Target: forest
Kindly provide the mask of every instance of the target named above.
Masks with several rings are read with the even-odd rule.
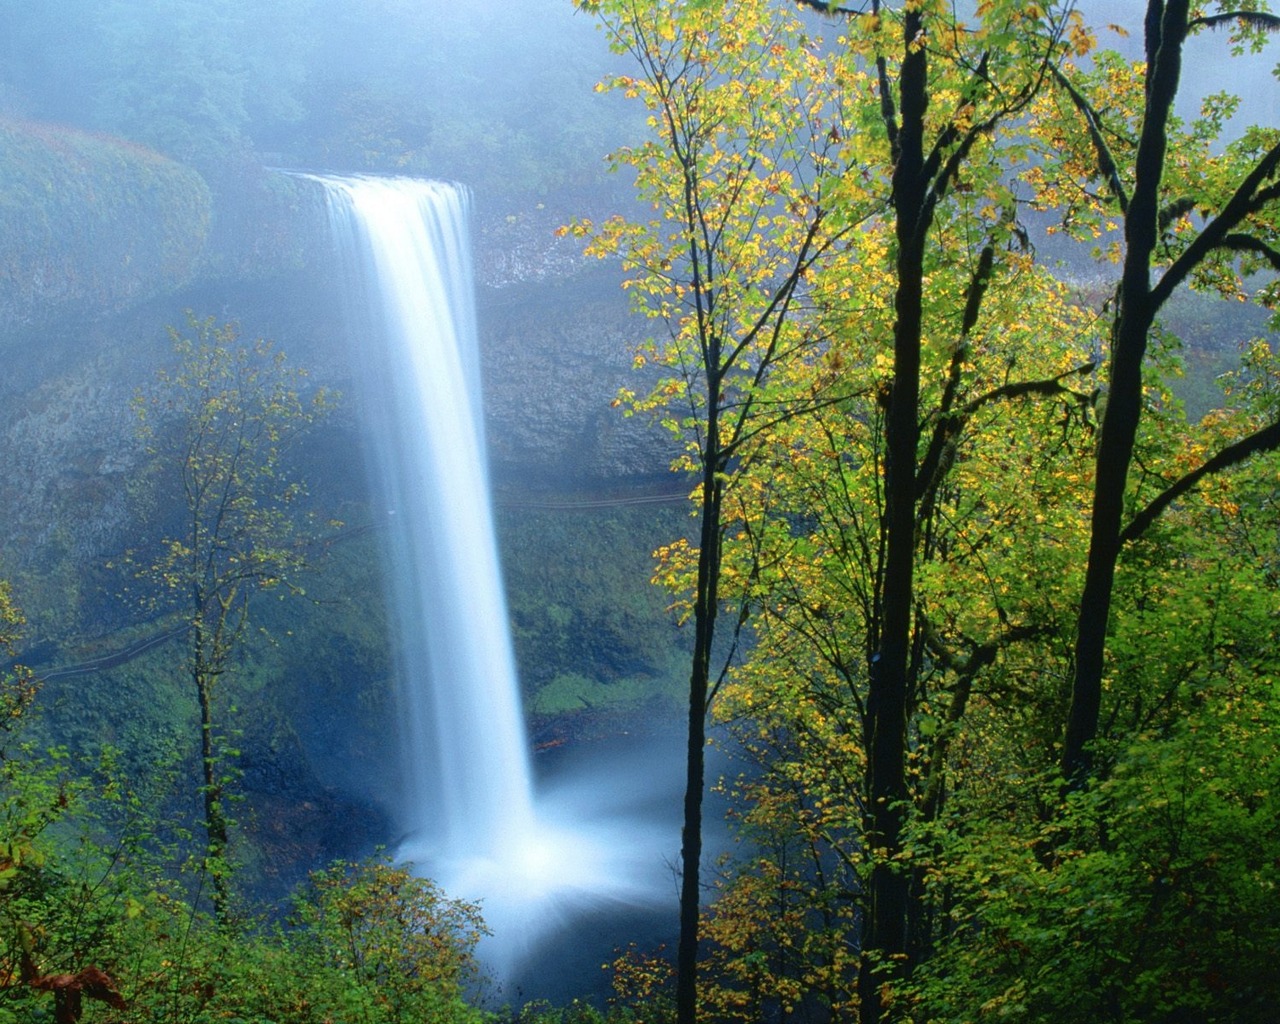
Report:
[[[275,885],[264,830],[248,827],[258,750],[298,734],[319,686],[364,702],[338,720],[387,717],[387,662],[368,495],[324,482],[326,458],[359,458],[322,344],[314,377],[279,346],[246,340],[227,318],[190,314],[144,352],[160,364],[127,402],[129,447],[79,469],[78,500],[116,509],[106,541],[68,527],[57,555],[3,549],[0,638],[9,658],[0,696],[0,1021],[710,1023],[721,1022],[1260,1024],[1276,1019],[1280,933],[1280,353],[1280,122],[1248,123],[1234,89],[1274,65],[1280,18],[1257,0],[1147,0],[1133,16],[1070,1],[576,0],[552,51],[515,47],[490,57],[514,85],[485,81],[485,61],[444,61],[431,38],[474,40],[505,18],[534,37],[536,17],[494,2],[465,9],[373,0],[326,24],[320,2],[194,4],[67,3],[68,32],[52,33],[45,8],[0,0],[2,310],[30,324],[5,343],[9,361],[42,360],[39,311],[64,299],[147,313],[156,294],[254,274],[266,256],[225,234],[257,220],[289,263],[306,255],[309,208],[300,187],[259,176],[273,162],[459,178],[519,208],[496,233],[563,211],[545,251],[572,251],[577,283],[602,266],[617,274],[628,317],[578,313],[628,367],[598,410],[627,429],[608,487],[627,477],[681,505],[629,505],[577,529],[547,512],[508,513],[500,527],[531,729],[555,748],[663,724],[682,748],[668,944],[622,935],[599,976],[564,978],[565,999],[520,1002],[486,982],[484,910],[355,835],[339,856]],[[67,687],[40,659],[94,619],[127,636],[151,668]],[[104,232],[70,216],[44,180],[119,219],[152,202],[159,227]],[[549,369],[554,419],[581,403],[569,349]],[[95,254],[82,278],[54,288],[63,231]],[[69,168],[90,166],[118,187],[101,200]],[[557,286],[534,304],[541,332],[566,301]],[[136,68],[158,25],[167,60]],[[48,511],[6,497],[26,529]]]

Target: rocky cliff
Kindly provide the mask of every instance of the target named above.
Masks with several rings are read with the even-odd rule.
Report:
[[[115,742],[140,769],[186,747],[189,701],[175,671],[183,656],[179,643],[144,646],[163,629],[129,593],[134,581],[120,556],[157,530],[156,498],[138,484],[147,463],[129,401],[171,355],[166,326],[185,324],[185,310],[240,322],[243,337],[269,337],[316,381],[350,395],[322,436],[302,454],[316,510],[348,521],[325,548],[323,567],[300,604],[265,603],[264,624],[289,642],[256,648],[234,683],[242,714],[244,785],[257,818],[309,843],[266,853],[266,871],[344,853],[387,827],[373,810],[391,786],[385,762],[394,727],[386,621],[382,621],[377,511],[365,493],[354,373],[361,339],[347,337],[322,202],[309,183],[247,165],[226,172],[211,189],[191,170],[109,140],[46,128],[8,129],[26,152],[0,184],[0,342],[0,444],[10,470],[0,478],[0,578],[11,578],[29,617],[30,661],[52,677],[44,690],[51,738],[82,750]],[[506,207],[479,195],[474,235],[488,437],[495,480],[504,491],[500,514],[517,647],[531,702],[546,714],[593,708],[665,688],[675,646],[659,594],[648,587],[650,550],[685,522],[682,507],[636,503],[631,484],[665,477],[673,453],[670,439],[639,418],[626,419],[611,403],[620,386],[643,387],[632,368],[632,350],[649,325],[629,316],[617,269],[585,260],[554,228],[579,211],[576,198]],[[146,655],[121,661],[111,655],[140,645]],[[265,826],[258,839],[264,852],[279,845]]]

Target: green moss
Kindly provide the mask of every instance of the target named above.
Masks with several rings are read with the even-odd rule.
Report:
[[[87,758],[99,757],[107,747],[120,751],[120,772],[129,779],[142,780],[159,765],[195,758],[198,746],[195,703],[183,673],[183,646],[179,637],[158,646],[126,664],[99,672],[74,675],[53,674],[43,685],[40,704],[43,710],[32,731],[44,743],[61,745]],[[101,656],[107,650],[86,647],[75,652],[75,661]],[[112,638],[119,650],[125,633]],[[127,639],[143,635],[140,630]]]
[[[268,169],[248,159],[229,160],[205,172],[213,195],[214,219],[200,270],[201,279],[263,280],[307,266],[317,252],[328,252],[332,244],[322,190],[312,182]]]
[[[81,305],[110,310],[178,289],[193,278],[212,222],[209,188],[197,173],[141,147],[85,132],[37,123],[0,120],[0,323],[18,324],[53,311]]]
[[[556,676],[536,691],[531,700],[529,711],[537,716],[551,716],[588,710],[620,710],[669,700],[674,706],[683,693],[688,669],[687,656],[674,649],[669,652],[664,664],[652,673],[605,681],[570,672]]]
[[[531,709],[543,714],[635,700],[668,690],[673,656],[682,651],[684,639],[666,610],[669,598],[651,583],[652,551],[687,530],[690,522],[685,505],[573,506],[572,497],[559,508],[511,503],[499,507],[498,525],[515,646],[525,696]]]

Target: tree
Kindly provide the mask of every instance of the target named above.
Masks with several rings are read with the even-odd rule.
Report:
[[[702,400],[675,429],[730,423],[734,401],[749,412],[716,476],[701,442],[687,466],[704,472],[701,544],[664,547],[658,574],[698,624],[726,611],[752,638],[746,663],[692,680],[690,736],[702,739],[708,695],[758,758],[741,790],[760,859],[728,883],[710,926],[723,979],[716,1005],[745,1014],[780,1012],[815,997],[844,1013],[852,1005],[842,970],[856,949],[860,1019],[875,1022],[901,1013],[915,973],[941,950],[976,949],[1004,934],[975,908],[993,895],[956,874],[973,868],[989,831],[1052,873],[1076,852],[1106,854],[1108,803],[1091,835],[1054,780],[1097,735],[1101,677],[1081,687],[1080,639],[1095,628],[1116,653],[1108,731],[1135,749],[1172,734],[1181,716],[1197,714],[1206,680],[1271,672],[1258,641],[1266,598],[1234,597],[1235,621],[1214,610],[1238,581],[1252,594],[1274,564],[1273,523],[1242,512],[1231,470],[1280,441],[1264,400],[1247,416],[1220,416],[1194,436],[1153,371],[1169,354],[1163,343],[1131,367],[1133,316],[1152,335],[1161,290],[1187,280],[1238,293],[1241,271],[1280,264],[1270,222],[1275,132],[1250,132],[1220,155],[1211,145],[1231,105],[1219,97],[1160,160],[1163,195],[1147,220],[1159,230],[1144,259],[1169,266],[1160,285],[1131,292],[1130,240],[1117,303],[1095,314],[1036,263],[1019,215],[1028,205],[1057,212],[1072,231],[1094,234],[1134,215],[1141,174],[1112,152],[1143,152],[1145,107],[1163,89],[1104,54],[1085,75],[1066,60],[1092,51],[1093,37],[1071,5],[981,4],[967,21],[930,2],[811,8],[843,15],[839,53],[828,53],[826,103],[841,113],[841,149],[819,182],[832,243],[802,276],[784,331],[808,340],[742,388],[724,388],[692,343],[681,366],[700,374],[667,383],[631,408],[668,410],[692,379]],[[631,283],[680,331],[697,321],[680,304],[696,280],[658,244],[658,226],[618,222],[597,237],[597,253],[619,253],[647,273]],[[682,199],[727,166],[722,149],[683,149],[660,131],[648,146],[622,154],[658,202],[681,225]],[[629,6],[628,38],[675,49],[731,24],[714,3]],[[740,70],[741,93],[756,105],[805,92],[792,67],[758,61],[765,87]],[[1120,633],[1096,616],[1097,574],[1110,563],[1105,589],[1130,618]],[[1242,20],[1161,6],[1155,21],[1206,27]],[[1268,392],[1272,362],[1256,351],[1250,388]],[[1142,478],[1115,491],[1114,467],[1138,459]],[[1135,553],[1117,590],[1114,552],[1127,543]],[[1115,313],[1108,368],[1098,327]],[[1194,573],[1217,594],[1182,589],[1176,579]],[[1227,523],[1237,547],[1225,549],[1206,538]],[[619,82],[640,97],[661,77]],[[1152,645],[1176,663],[1162,679]],[[1112,553],[1102,541],[1116,499]],[[1267,28],[1272,17],[1248,15],[1247,29]],[[694,1012],[688,988],[679,993],[681,1014]],[[1111,194],[1098,198],[1087,182],[1100,179]],[[673,65],[681,89],[696,77]],[[1265,492],[1267,475],[1244,475]]]
[[[1103,65],[1103,75],[1082,76],[1078,84],[1064,71],[1055,78],[1079,124],[1069,134],[1084,144],[1053,150],[1048,177],[1058,186],[1071,173],[1102,182],[1105,198],[1085,202],[1086,212],[1120,220],[1123,226],[1123,263],[1113,309],[1109,376],[1096,456],[1089,554],[1079,608],[1071,705],[1063,741],[1061,770],[1072,786],[1084,785],[1094,770],[1091,746],[1097,735],[1117,564],[1124,544],[1138,537],[1160,511],[1206,476],[1280,444],[1280,420],[1263,428],[1175,479],[1125,526],[1131,508],[1130,473],[1144,405],[1144,366],[1157,317],[1177,288],[1189,283],[1242,295],[1239,274],[1262,267],[1280,269],[1276,215],[1280,208],[1280,143],[1269,133],[1252,132],[1217,158],[1209,150],[1221,129],[1227,108],[1221,100],[1208,103],[1208,116],[1178,140],[1185,145],[1175,154],[1170,145],[1184,47],[1197,31],[1235,24],[1242,43],[1280,28],[1280,17],[1219,3],[1210,15],[1185,0],[1149,0],[1144,21],[1145,64],[1140,110],[1126,118],[1124,106],[1117,115],[1089,94],[1116,80],[1114,64]]]
[[[19,643],[25,622],[23,613],[13,598],[10,584],[6,581],[0,581],[0,653],[10,660],[10,667],[0,674],[0,733],[5,733],[21,721],[31,706],[39,689],[39,682],[30,669],[16,661]],[[4,752],[0,751],[0,760]]]
[[[800,420],[768,457],[757,457],[759,509],[742,521],[744,540],[753,550],[740,571],[763,594],[749,673],[727,712],[743,719],[745,733],[772,746],[763,771],[772,793],[790,791],[795,813],[817,823],[849,868],[840,884],[815,893],[814,909],[847,898],[864,856],[870,859],[870,907],[861,945],[872,969],[863,971],[862,1019],[873,1019],[949,933],[931,927],[928,883],[936,909],[956,911],[949,855],[936,827],[948,783],[968,787],[967,818],[953,817],[943,828],[980,843],[983,820],[996,825],[1016,807],[1030,858],[1051,856],[1039,831],[1057,804],[1034,785],[1065,714],[1040,680],[1071,664],[1069,644],[1082,613],[1077,590],[1086,548],[1073,542],[1088,527],[1088,468],[1077,462],[1091,422],[1088,392],[1072,394],[1070,363],[1053,366],[1058,335],[1078,327],[1050,326],[1069,301],[1061,290],[983,276],[1017,264],[1009,252],[989,252],[965,214],[964,195],[986,194],[983,159],[1015,161],[1024,138],[1006,132],[996,153],[984,155],[980,141],[954,170],[958,196],[948,194],[925,234],[924,263],[901,264],[911,233],[897,235],[893,371],[919,386],[904,392],[885,387],[881,408],[841,417],[842,409]],[[1118,700],[1110,718],[1124,745],[1169,728],[1186,706],[1187,677],[1177,670],[1161,680],[1153,669],[1154,646],[1194,682],[1257,649],[1243,616],[1258,585],[1235,567],[1242,594],[1231,600],[1242,621],[1230,624],[1213,611],[1233,588],[1220,573],[1227,559],[1241,557],[1218,548],[1206,558],[1196,533],[1179,532],[1138,560],[1124,598],[1147,622],[1124,637],[1133,699],[1122,708]],[[1256,418],[1235,435],[1224,427],[1188,445],[1173,404],[1146,378],[1140,383],[1148,430],[1139,440],[1145,471],[1123,542],[1134,541],[1211,476],[1274,444],[1277,429]],[[1092,220],[1069,198],[1099,162],[1090,135],[1076,124],[1072,142],[1060,121],[1043,115],[1048,89],[1027,93],[1028,125],[1064,156],[1077,146],[1086,154],[1048,190],[1032,171],[1033,201],[1069,212],[1086,231],[1102,220]],[[1210,106],[1211,117],[1186,132],[1170,197],[1195,193],[1197,177],[1232,196],[1237,179],[1208,150],[1215,120],[1220,124],[1222,100]],[[906,38],[927,41],[928,97],[960,93],[946,74],[952,32],[918,21]],[[877,667],[892,625],[887,595],[895,588],[910,590],[910,616],[903,677]],[[1098,100],[1124,111],[1129,79],[1101,57],[1095,79]],[[1165,566],[1194,567],[1201,580],[1222,580],[1206,598],[1173,592]],[[1270,247],[1269,229],[1255,218],[1252,237],[1226,246],[1229,260]],[[893,530],[912,548],[914,579],[901,568],[881,575],[891,557]],[[865,825],[842,795],[865,773]],[[1203,263],[1204,280],[1238,286],[1234,267]],[[912,48],[896,69],[902,127]],[[914,488],[895,487],[892,460],[908,458]],[[949,288],[945,268],[988,268]],[[1209,496],[1220,521],[1240,505],[1219,493]],[[914,412],[894,427],[892,403],[905,393]],[[912,194],[894,200],[895,230],[915,204]],[[894,500],[914,504],[908,524],[895,527]],[[1016,399],[1037,398],[1043,407],[1039,424],[1030,410],[1015,411]],[[902,358],[904,311],[920,313]],[[1078,22],[1064,22],[1072,47],[1088,45]],[[1265,527],[1242,541],[1271,555]],[[896,431],[922,427],[912,444],[895,449]],[[1257,153],[1264,138],[1248,133],[1240,149]],[[963,324],[958,341],[938,346],[954,323]],[[1125,126],[1112,120],[1106,138],[1126,139]],[[1072,458],[1054,459],[1052,449],[1070,440]],[[1009,344],[1031,319],[1025,348]],[[1009,370],[1046,375],[1012,383]],[[877,698],[902,717],[877,715]],[[1031,41],[1036,27],[1007,24]],[[944,146],[936,167],[944,168],[954,150]],[[1045,714],[1028,728],[1015,717]],[[876,772],[894,785],[877,793]],[[863,260],[862,280],[872,276],[874,263]],[[861,746],[856,731],[860,719],[868,726]],[[1184,243],[1169,238],[1173,260]],[[845,373],[861,368],[844,354]],[[1151,470],[1174,455],[1162,476]],[[1103,843],[1105,823],[1088,843]],[[983,883],[979,900],[999,890]],[[957,772],[951,762],[983,767]],[[876,336],[864,315],[860,331]],[[890,726],[878,746],[874,730]]]
[[[864,625],[865,699],[860,711],[864,756],[861,839],[873,853],[862,940],[863,1014],[875,1020],[881,970],[907,956],[908,879],[898,864],[907,788],[908,731],[927,623],[918,618],[914,573],[923,524],[937,507],[961,437],[985,408],[1027,397],[1065,398],[1073,408],[1082,402],[1067,378],[1092,368],[1084,362],[1026,382],[972,374],[974,338],[988,285],[1017,247],[1016,202],[999,175],[1020,150],[990,145],[991,131],[1021,115],[1046,80],[1077,22],[1004,4],[985,5],[977,31],[964,30],[940,5],[909,5],[902,13],[874,3],[865,17],[850,18],[845,52],[818,68],[784,64],[775,45],[739,70],[724,63],[743,27],[774,15],[770,4],[737,5],[731,15],[714,4],[625,5],[625,43],[645,68],[645,80],[622,79],[620,85],[649,99],[659,142],[623,154],[640,171],[639,188],[684,232],[662,247],[657,226],[615,224],[604,248],[647,272],[641,281],[658,314],[674,320],[676,344],[661,353],[685,375],[654,392],[658,401],[687,400],[694,415],[671,425],[696,431],[695,467],[702,473],[700,545],[668,548],[664,578],[688,584],[696,633],[690,709],[690,794],[699,793],[707,698],[715,693],[709,661],[717,606],[722,597],[737,603],[739,629],[758,600],[752,586],[763,558],[738,573],[738,590],[722,593],[726,496],[755,462],[776,471],[760,454],[791,425],[857,395],[874,395],[870,418],[885,447],[865,460],[880,505],[868,551],[870,617]],[[741,384],[740,350],[714,317],[759,331],[748,294],[708,288],[725,257],[755,256],[762,244],[806,256],[804,233],[807,210],[821,210],[829,238],[820,261],[775,264],[756,280],[779,282],[786,320],[763,321],[784,343]],[[772,219],[741,199],[747,170],[779,168],[771,147],[795,134],[779,132],[775,108],[794,95],[804,108],[833,111],[815,130],[810,117],[799,121],[813,150],[836,156],[797,165],[814,168],[825,206],[788,204]],[[692,1020],[690,921],[698,894],[690,838],[699,807],[686,802],[680,1013]],[[938,349],[944,353],[938,408],[926,414],[922,399],[921,364]],[[691,129],[763,125],[765,132],[705,143]],[[732,120],[707,97],[728,80],[737,79]],[[963,217],[969,239],[953,254],[945,246],[958,240],[939,212]],[[846,369],[869,349],[876,354],[867,374],[856,375]],[[733,208],[750,214],[747,221],[706,220]],[[934,94],[950,104],[940,117],[929,109]],[[926,345],[926,320],[930,331],[953,341]],[[876,348],[882,327],[893,340],[887,351]],[[890,311],[880,298],[887,289],[895,296]],[[711,54],[688,62],[710,40]],[[809,89],[829,82],[819,101]],[[799,364],[814,372],[789,374]]]
[[[760,389],[781,367],[822,343],[802,317],[804,286],[857,218],[851,203],[834,217],[825,192],[834,166],[843,169],[848,128],[831,90],[833,68],[793,14],[771,4],[685,3],[678,0],[581,0],[579,6],[603,17],[613,49],[631,54],[640,68],[640,77],[620,76],[609,85],[643,101],[649,114],[650,141],[614,154],[614,164],[635,169],[639,194],[655,211],[654,220],[633,223],[619,216],[600,226],[578,224],[577,233],[593,237],[589,252],[621,258],[637,305],[646,316],[664,322],[668,336],[639,350],[637,363],[655,362],[665,375],[646,397],[626,391],[619,399],[633,412],[659,412],[666,427],[688,444],[678,468],[694,473],[699,524],[690,598],[683,611],[695,625],[689,684],[686,781],[681,856],[680,939],[677,960],[677,1014],[682,1024],[695,1021],[707,712],[732,657],[732,648],[717,670],[717,633],[725,504],[749,439],[770,425],[830,399],[820,388],[763,406],[757,400]]]
[[[305,403],[299,392],[306,374],[289,366],[267,341],[240,344],[236,326],[190,316],[187,336],[170,329],[178,364],[157,374],[158,387],[135,401],[141,433],[148,441],[159,472],[176,485],[181,525],[140,573],[156,587],[155,604],[179,615],[188,623],[187,674],[199,707],[201,786],[206,843],[205,864],[211,876],[214,910],[220,921],[228,920],[230,891],[227,860],[230,827],[226,807],[224,748],[216,723],[218,684],[244,643],[254,594],[278,588],[300,592],[295,580],[309,565],[298,502],[305,492],[303,484],[290,477],[285,457],[290,446],[330,404],[330,396],[321,388]]]
[[[974,675],[992,662],[1002,647],[1036,627],[996,617],[984,639],[945,631],[924,612],[917,566],[946,493],[964,436],[987,408],[1023,399],[1067,400],[1068,413],[1085,405],[1069,378],[1093,370],[1084,360],[1040,378],[1014,379],[1012,361],[1004,366],[1003,380],[980,368],[975,335],[983,328],[984,301],[999,265],[1014,265],[1022,230],[1017,220],[1017,195],[1006,171],[1022,154],[1016,137],[992,146],[992,133],[1012,126],[1028,109],[1069,47],[1086,48],[1089,38],[1068,7],[981,3],[971,24],[960,24],[947,4],[920,3],[895,6],[873,2],[864,13],[849,11],[849,56],[876,70],[880,124],[863,159],[888,177],[891,213],[886,217],[887,287],[892,293],[891,340],[881,383],[882,475],[874,483],[881,509],[867,554],[868,601],[861,646],[866,656],[862,707],[864,821],[859,831],[870,865],[864,907],[860,988],[862,1020],[879,1021],[887,992],[927,941],[911,927],[918,910],[911,893],[911,872],[903,865],[905,829],[912,800],[912,717],[924,709],[921,684],[933,665],[950,669],[954,679],[950,719],[963,717]],[[945,734],[932,745],[938,771],[945,762]],[[966,225],[952,234],[950,218]],[[942,285],[944,270],[959,276]],[[943,717],[937,707],[928,709],[936,722]],[[941,378],[939,392],[926,385]]]
[[[375,859],[358,863],[338,862],[309,875],[306,885],[295,895],[293,917],[301,927],[288,936],[292,952],[318,975],[325,971],[341,974],[351,991],[341,1012],[351,1015],[358,1006],[363,1019],[403,1022],[479,1019],[481,1013],[466,1006],[467,991],[474,989],[483,974],[474,947],[488,933],[477,905],[449,898],[433,883],[408,869]],[[284,990],[297,980],[285,978]],[[324,990],[316,983],[317,996]]]
[[[930,346],[924,351],[921,397],[925,423],[938,422],[948,400],[963,421],[935,471],[936,491],[917,508],[911,645],[903,758],[902,840],[894,854],[872,840],[868,784],[868,699],[882,616],[886,530],[883,516],[884,410],[874,397],[853,400],[787,423],[755,456],[741,486],[726,548],[726,593],[748,585],[755,593],[751,653],[722,695],[719,711],[746,749],[757,752],[739,787],[753,835],[776,829],[776,840],[813,835],[813,851],[789,857],[790,904],[808,901],[806,940],[840,927],[850,947],[865,951],[866,878],[877,860],[903,877],[908,966],[929,957],[935,931],[920,842],[909,832],[944,815],[953,790],[970,783],[965,765],[987,755],[982,735],[992,728],[992,701],[1016,702],[1001,717],[1024,713],[1055,677],[1052,637],[1066,632],[1075,591],[1071,567],[1082,533],[1071,517],[1090,446],[1088,385],[1071,390],[1072,373],[1088,349],[1087,317],[1065,302],[1063,288],[1011,252],[996,270],[963,373],[949,383],[949,346]],[[880,320],[864,316],[861,363],[853,345],[841,350],[842,375],[873,380],[884,371],[893,315],[887,309]],[[926,335],[939,338],[955,327],[955,295],[963,285],[964,259],[949,266],[930,262],[933,295],[925,314]],[[840,979],[830,974],[809,996],[841,1002]],[[875,290],[889,275],[869,258],[861,263],[867,288]],[[1007,383],[1010,360],[1024,373],[1045,376]],[[851,963],[846,949],[837,947],[829,959]],[[816,980],[819,969],[809,962],[799,976]],[[1047,343],[1043,331],[1051,322],[1057,342]]]

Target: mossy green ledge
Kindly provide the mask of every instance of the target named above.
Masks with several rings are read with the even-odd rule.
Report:
[[[213,206],[209,188],[197,172],[145,148],[125,141],[56,125],[0,118],[0,332],[15,329],[75,310],[116,311],[184,287],[196,273],[209,237]]]

